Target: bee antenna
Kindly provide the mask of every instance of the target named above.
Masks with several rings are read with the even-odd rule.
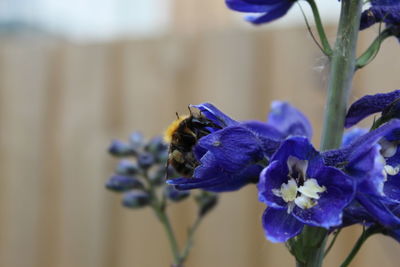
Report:
[[[180,118],[178,112],[176,112],[177,119],[179,119]]]
[[[191,105],[188,105],[188,109],[190,114],[190,116],[192,116],[192,112],[190,106]]]

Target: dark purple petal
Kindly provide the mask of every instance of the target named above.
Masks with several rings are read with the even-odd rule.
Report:
[[[228,172],[237,172],[241,170],[246,166],[253,162],[258,162],[264,158],[263,147],[262,141],[252,132],[248,129],[242,126],[230,126],[201,138],[198,145],[206,149],[212,153],[218,163]]]
[[[360,223],[361,224],[365,225],[369,225],[375,222],[374,218],[370,215],[366,209],[355,199],[352,203],[345,208],[343,214],[343,221],[341,225],[341,227],[346,227],[351,225]]]
[[[400,174],[398,174],[394,176],[388,175],[387,180],[385,183],[384,187],[384,191],[383,189],[385,196],[386,196],[392,200],[396,201],[396,202],[400,203]]]
[[[329,166],[335,166],[342,163],[347,162],[349,158],[356,158],[355,154],[361,154],[366,153],[382,138],[388,135],[392,135],[396,131],[400,129],[400,119],[393,119],[393,120],[366,134],[361,136],[353,141],[352,143],[347,146],[340,149],[335,150],[327,151],[322,154],[325,163]]]
[[[238,124],[238,122],[232,119],[214,106],[210,103],[201,103],[203,104],[195,105],[190,105],[190,107],[194,107],[200,110],[203,115],[214,123],[222,128],[225,127]]]
[[[358,194],[357,199],[364,207],[375,220],[379,222],[383,226],[392,228],[393,227],[399,227],[400,225],[400,218],[395,215],[383,201],[381,201],[382,198],[377,197],[373,196],[369,196],[365,194]]]
[[[207,191],[216,192],[223,192],[234,191],[239,189],[245,185],[249,183],[254,181],[258,176],[262,169],[262,167],[258,165],[250,165],[240,172],[235,174],[224,173],[224,172],[215,173],[213,177],[199,178],[181,178],[169,180],[167,182],[168,184],[175,185],[176,189],[181,190],[185,190],[196,189],[200,188]]]
[[[247,121],[242,123],[243,126],[247,128],[260,140],[263,152],[265,157],[269,158],[276,152],[285,136],[273,127],[263,122],[257,121]]]
[[[279,18],[285,15],[292,6],[294,2],[286,1],[283,2],[279,4],[277,4],[265,14],[260,16],[250,16],[246,17],[246,20],[256,25],[262,24],[263,23],[267,23]]]
[[[291,238],[297,235],[301,232],[303,228],[303,224],[296,219],[291,215],[287,213],[286,209],[281,209],[267,208],[264,212],[262,218],[262,222],[266,238],[272,242],[276,243],[279,242],[285,242]]]
[[[268,124],[274,127],[286,136],[298,135],[299,136],[304,136],[310,139],[312,136],[312,128],[310,123],[308,119],[298,110],[286,102],[278,101],[274,101],[271,106],[271,110],[268,116]]]
[[[282,0],[276,1],[278,0],[268,1],[256,1],[236,0],[225,0],[226,5],[231,9],[236,11],[243,12],[260,13],[264,13],[268,12],[273,9],[274,9],[277,2],[281,2]]]
[[[320,186],[325,186],[326,191],[320,194],[320,199],[317,200],[317,205],[309,209],[302,209],[296,206],[293,211],[293,215],[302,222],[309,225],[328,228],[342,224],[342,213],[344,208],[353,200],[355,188],[354,184],[351,178],[339,170],[331,167],[320,168],[313,178],[315,178]]]
[[[266,139],[281,140],[285,138],[286,136],[280,132],[277,128],[264,122],[251,120],[252,121],[245,121],[241,124],[249,129],[258,136],[262,137]]]
[[[400,90],[396,90],[392,92],[372,95],[367,95],[361,98],[352,104],[349,109],[346,116],[345,123],[346,128],[350,127],[354,125],[366,117],[372,114],[383,111],[387,105],[388,105],[398,98],[400,97]]]
[[[277,161],[274,161],[267,166],[269,167],[264,168],[260,175],[260,180],[257,186],[259,191],[258,195],[259,201],[266,203],[268,206],[276,208],[283,208],[287,206],[287,204],[282,198],[277,196],[273,194],[272,189],[280,189],[282,184],[288,182],[288,169],[287,164],[282,163]]]

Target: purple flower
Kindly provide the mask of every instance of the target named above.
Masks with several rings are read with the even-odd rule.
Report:
[[[297,0],[225,0],[226,4],[230,9],[241,12],[248,13],[259,13],[262,15],[254,16],[249,16],[245,19],[254,24],[258,24],[267,23],[284,16],[296,1]]]
[[[399,147],[400,141],[400,120],[394,119],[374,130],[355,139],[348,145],[338,150],[330,151],[323,153],[324,160],[327,164],[343,168],[346,173],[354,179],[357,185],[356,206],[362,207],[363,212],[358,212],[357,209],[351,208],[347,214],[350,219],[353,215],[355,221],[374,221],[386,227],[396,227],[400,226],[400,220],[397,215],[394,215],[388,205],[399,205],[400,201],[400,151]],[[368,214],[368,216],[360,215],[361,214]]]
[[[367,28],[371,26],[376,23],[383,22],[385,23],[387,28],[391,29],[393,35],[400,37],[400,2],[397,0],[371,0],[371,8],[364,11],[361,17],[360,29],[362,30]]]
[[[185,190],[199,188],[214,192],[231,191],[236,190],[249,183],[254,183],[258,182],[259,174],[268,162],[270,158],[285,138],[292,135],[311,136],[311,127],[306,117],[296,109],[284,102],[274,102],[272,109],[267,122],[253,121],[238,122],[230,118],[211,104],[206,103],[194,106],[200,110],[205,117],[222,128],[213,132],[199,140],[193,151],[200,164],[195,170],[192,178],[181,178],[169,180],[166,182],[173,185],[180,190]]]
[[[300,233],[305,225],[329,228],[342,224],[342,211],[352,201],[354,193],[354,184],[351,178],[338,169],[326,166],[321,156],[304,137],[292,137],[284,141],[277,152],[272,156],[270,165],[264,169],[260,175],[260,181],[258,185],[259,195],[259,200],[267,204],[268,208],[264,212],[262,219],[266,237],[273,242],[284,242]]]

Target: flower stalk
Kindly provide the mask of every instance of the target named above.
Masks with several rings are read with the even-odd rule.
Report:
[[[349,94],[352,85],[352,81],[356,65],[356,46],[358,37],[363,0],[353,0],[351,1],[345,0],[341,2],[341,11],[337,36],[330,64],[330,70],[328,87],[328,91],[321,144],[321,150],[326,150],[340,147],[344,128],[344,122]]]
[[[347,106],[348,98],[352,84],[352,81],[356,67],[356,48],[360,23],[360,19],[363,2],[362,0],[355,0],[349,1],[343,0],[341,3],[341,11],[338,31],[334,48],[331,55],[330,70],[328,86],[328,91],[321,144],[321,151],[337,148],[340,146],[344,129],[344,122]],[[304,252],[309,251],[301,261],[297,256],[297,267],[318,267],[322,265],[326,242],[328,234],[326,229],[306,226],[302,233],[297,240],[305,241],[310,240],[305,244],[301,244],[305,247]],[[294,247],[300,245],[295,242]]]

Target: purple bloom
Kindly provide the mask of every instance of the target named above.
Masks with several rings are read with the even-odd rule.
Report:
[[[342,211],[352,201],[354,193],[354,184],[351,178],[338,169],[326,166],[321,156],[304,137],[292,137],[284,141],[277,152],[272,156],[270,165],[264,169],[260,175],[260,181],[258,185],[259,195],[259,200],[269,205],[262,217],[266,237],[273,242],[284,242],[300,233],[304,225],[330,228],[342,224]]]
[[[338,150],[330,151],[324,153],[324,160],[327,164],[335,166],[341,166],[348,175],[355,179],[357,185],[356,206],[363,207],[363,212],[358,212],[357,209],[351,208],[348,217],[353,218],[353,221],[374,221],[386,227],[396,227],[400,226],[400,219],[393,213],[388,205],[399,205],[400,201],[400,151],[399,146],[400,142],[400,120],[394,119],[389,122],[374,130],[357,138],[347,146]],[[368,214],[369,216],[359,215],[363,213]]]
[[[367,28],[371,26],[376,23],[383,22],[385,23],[387,28],[391,29],[393,35],[400,37],[400,2],[397,0],[371,0],[371,8],[364,11],[361,17],[360,29],[362,30]]]
[[[390,111],[386,109],[391,106],[392,103],[400,98],[400,90],[396,90],[388,93],[383,93],[372,95],[367,95],[361,98],[352,104],[349,109],[346,116],[345,123],[345,127],[347,128],[352,126],[368,116],[375,113],[380,112],[387,111],[384,113],[388,113]],[[395,108],[399,111],[400,105],[396,102]],[[395,111],[391,113],[396,113]],[[397,114],[400,114],[398,111]]]
[[[238,122],[228,117],[211,104],[207,103],[194,106],[200,110],[202,114],[214,123],[222,128],[214,131],[199,140],[193,151],[200,164],[195,170],[192,178],[181,178],[169,180],[166,182],[173,185],[180,190],[185,190],[199,188],[214,192],[231,191],[236,190],[249,183],[256,183],[259,178],[259,174],[272,155],[277,149],[282,141],[288,136],[293,135],[311,136],[311,127],[306,117],[297,110],[286,103],[282,102],[274,102],[268,122],[252,121]]]
[[[249,16],[245,19],[254,24],[260,24],[270,22],[283,16],[284,16],[296,1],[297,0],[225,0],[226,4],[230,9],[241,12],[250,13],[259,13],[262,15],[254,16]]]

